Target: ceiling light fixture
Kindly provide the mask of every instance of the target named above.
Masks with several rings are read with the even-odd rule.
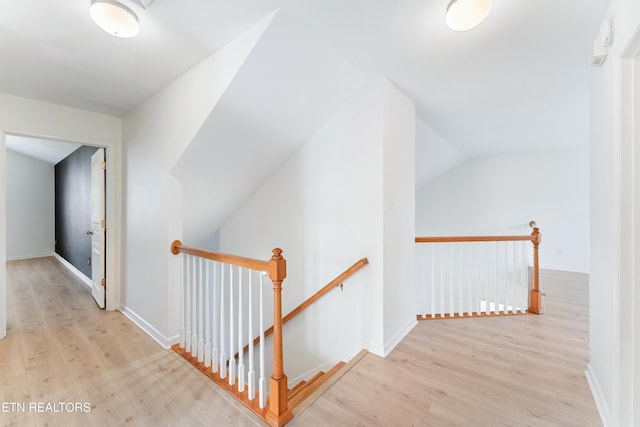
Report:
[[[128,38],[135,37],[139,31],[139,25],[137,15],[129,8],[117,1],[113,0],[92,0],[89,11],[92,19],[102,30],[114,36],[122,38]]]
[[[490,12],[492,7],[492,0],[451,0],[447,8],[446,19],[446,23],[449,28],[455,31],[465,31],[473,28],[478,25],[486,19]]]

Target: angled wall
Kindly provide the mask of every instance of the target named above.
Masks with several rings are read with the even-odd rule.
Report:
[[[178,335],[179,258],[170,253],[170,245],[173,240],[182,238],[182,184],[172,173],[174,167],[199,130],[257,42],[273,16],[269,16],[182,76],[158,93],[125,115],[123,119],[123,141],[124,175],[126,186],[124,219],[126,224],[123,248],[125,259],[125,288],[121,299],[122,311],[165,346],[172,345]]]

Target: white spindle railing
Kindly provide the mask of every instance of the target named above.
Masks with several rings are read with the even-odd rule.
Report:
[[[282,258],[280,249],[274,249],[272,258],[267,262],[206,251],[182,246],[178,240],[172,245],[172,253],[183,255],[182,266],[183,271],[180,292],[180,336],[177,346],[183,354],[190,354],[192,363],[197,360],[199,367],[209,373],[242,401],[272,424],[282,425],[292,416],[287,404],[287,379],[283,369],[282,346],[281,292],[282,282],[286,275],[286,261]],[[264,283],[263,278],[268,273],[274,287],[274,324],[273,328],[274,340],[273,374],[267,387],[267,373],[265,369]],[[255,370],[254,327],[260,328],[258,360],[259,372]],[[270,388],[270,400],[266,398]],[[246,342],[246,353],[242,348]]]
[[[535,228],[531,236],[488,236],[415,238],[418,244],[416,256],[418,289],[421,300],[419,306],[419,318],[435,318],[478,315],[523,313],[528,310],[539,314],[539,300],[529,302],[530,290],[532,299],[539,298],[537,278],[538,264],[534,264],[534,283],[529,284],[529,271],[530,259],[537,263],[537,248],[540,241],[539,229]],[[530,249],[534,250],[534,257],[530,256]]]
[[[265,408],[267,400],[264,342],[263,276],[267,273],[241,268],[228,264],[207,260],[190,255],[183,255],[183,284],[180,294],[180,300],[183,305],[180,309],[181,320],[179,345],[213,372],[220,372],[220,378],[227,378],[230,386],[237,384],[238,392],[243,393],[247,387],[248,400],[254,401],[257,390],[260,408]],[[256,293],[254,289],[257,282],[258,288],[259,324],[261,339],[259,345],[259,378],[256,384],[253,336],[254,309]],[[244,351],[239,351],[237,364],[234,355],[237,349],[242,350],[244,341],[248,343],[248,366],[245,366]],[[246,315],[248,332],[244,333]],[[259,275],[259,281],[254,281],[254,275]]]

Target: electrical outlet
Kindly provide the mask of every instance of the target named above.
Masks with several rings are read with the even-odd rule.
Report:
[[[70,248],[68,245],[67,249],[67,253],[70,253]]]
[[[88,265],[91,265],[91,257],[89,257],[88,260]]]

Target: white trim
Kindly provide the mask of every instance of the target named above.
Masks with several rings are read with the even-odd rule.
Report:
[[[52,256],[65,266],[68,270],[74,274],[86,285],[92,290],[92,280],[65,259],[58,254],[54,252],[53,254],[49,254],[46,256]]]
[[[611,421],[611,413],[609,407],[607,406],[605,397],[595,375],[591,364],[588,364],[587,370],[585,372],[585,376],[587,380],[602,422],[604,427],[609,427],[613,425]]]
[[[631,58],[636,55],[640,46],[640,8],[637,8],[633,14],[626,28],[615,28],[616,21],[614,21],[614,39],[612,51],[618,58]]]
[[[411,321],[398,331],[395,336],[384,345],[384,350],[383,357],[388,356],[391,351],[405,338],[418,323],[418,322],[414,314]]]
[[[179,341],[179,334],[172,337],[166,337],[151,325],[127,307],[122,307],[118,310],[139,327],[165,349],[170,349],[172,345]]]
[[[32,259],[41,258],[52,256],[52,252],[48,252],[46,253],[36,254],[24,255],[8,257],[7,256],[6,261],[15,261]]]
[[[5,135],[4,131],[0,127],[0,215],[0,339],[5,338],[6,334],[7,312],[6,287],[6,171],[6,148]]]

